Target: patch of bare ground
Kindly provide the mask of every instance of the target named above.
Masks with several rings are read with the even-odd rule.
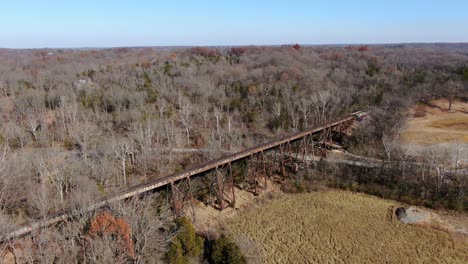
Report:
[[[403,207],[397,208],[395,212],[396,217],[403,223],[418,225],[424,227],[440,230],[452,233],[457,233],[465,235],[468,235],[468,218],[464,213],[453,214],[453,212],[447,211],[439,211],[437,212],[412,206],[407,208]]]
[[[300,194],[286,194],[262,207],[255,210],[250,210],[235,217],[229,222],[229,229],[235,237],[240,237],[245,241],[249,241],[262,252],[252,256],[247,252],[247,257],[254,263],[416,263],[468,263],[468,236],[452,232],[437,225],[437,229],[416,225],[404,224],[393,217],[393,210],[399,206],[397,202],[386,200],[363,194],[335,190],[331,191]],[[435,215],[430,219],[436,219]],[[257,256],[263,256],[262,260]]]
[[[192,202],[192,205],[185,206],[185,215],[189,216],[191,219],[198,232],[206,234],[211,233],[220,233],[217,231],[224,229],[227,225],[228,220],[236,216],[241,212],[249,208],[256,208],[276,197],[279,197],[283,195],[278,185],[272,181],[268,181],[267,189],[262,191],[259,195],[255,195],[251,192],[237,188],[235,188],[235,195],[236,199],[234,207],[228,207],[221,211],[210,205],[207,205],[201,202],[197,201]]]

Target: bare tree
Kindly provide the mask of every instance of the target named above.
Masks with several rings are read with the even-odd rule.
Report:
[[[100,237],[96,237],[92,239],[88,239],[86,246],[85,256],[86,260],[92,263],[126,263],[128,257],[126,253],[123,248],[118,244],[112,236],[104,236]]]
[[[301,98],[299,101],[298,106],[298,108],[302,115],[303,123],[303,127],[304,129],[308,128],[308,120],[310,115],[311,109],[311,103],[309,99],[305,98]]]
[[[58,153],[51,153],[45,155],[38,165],[39,176],[41,179],[41,183],[51,183],[54,188],[59,196],[61,204],[64,204],[66,196],[68,192],[69,188],[68,174],[65,168],[64,162],[53,158],[61,155]]]
[[[209,102],[206,100],[202,105],[199,111],[199,114],[202,116],[203,120],[203,129],[204,133],[206,133],[208,129],[209,116],[209,112],[210,106]]]
[[[114,138],[112,141],[112,148],[115,156],[122,170],[123,182],[126,187],[127,184],[127,166],[128,160],[133,154],[133,142],[127,138]]]
[[[192,128],[192,116],[193,106],[189,101],[184,99],[180,99],[179,102],[179,108],[180,106],[179,113],[179,118],[184,128],[186,134],[187,142],[187,146],[191,145],[190,144],[190,132]]]
[[[213,114],[215,118],[216,122],[216,132],[219,140],[221,138],[220,123],[220,121],[222,117],[222,112],[219,108],[215,107],[213,110]]]
[[[158,209],[155,203],[156,197],[149,198],[143,199],[132,199],[126,203],[118,203],[113,205],[113,211],[122,216],[131,227],[136,255],[135,263],[143,263],[154,262],[163,259],[166,248],[173,236],[173,233],[169,231],[168,226],[170,224],[171,214],[169,208],[163,207]]]
[[[297,110],[297,105],[296,101],[292,98],[290,97],[287,101],[286,106],[286,110],[290,119],[291,124],[293,133],[294,132],[297,132],[299,128],[300,115]]]
[[[456,98],[457,98],[458,92],[459,94],[462,89],[462,85],[460,83],[449,80],[446,84],[445,94],[448,102],[448,109],[449,111],[452,110],[452,105]]]
[[[80,124],[76,124],[74,125],[72,133],[73,137],[78,145],[79,145],[82,156],[85,159],[87,159],[89,154],[89,150],[91,146],[99,136],[99,130],[96,124],[92,123],[88,121],[83,122],[85,123]]]
[[[158,103],[159,118],[162,119],[167,109],[166,101],[162,100],[159,100]]]
[[[437,177],[436,191],[439,191],[443,180],[445,168],[449,165],[451,158],[452,160],[451,154],[447,149],[443,149],[435,147],[429,147],[424,150],[423,157],[429,171],[429,172],[433,171]]]
[[[281,115],[282,106],[280,102],[274,102],[272,108],[273,108],[273,112],[275,115],[275,116],[279,118]]]
[[[15,122],[9,122],[5,124],[4,125],[3,130],[3,134],[8,144],[9,145],[16,148],[22,148],[22,149],[27,145],[29,141],[29,137],[22,127],[18,126]]]
[[[58,120],[61,125],[61,136],[62,140],[66,138],[65,137],[69,135],[70,131],[70,125],[73,125],[72,126],[77,123],[78,107],[76,101],[72,101],[68,96],[60,96],[60,105],[58,111],[56,115]]]
[[[45,180],[44,178],[40,184],[37,184],[33,182],[31,182],[29,187],[31,191],[31,193],[29,197],[28,198],[30,199],[30,203],[37,212],[38,217],[42,220],[45,220],[49,212],[49,205],[51,201],[50,192]]]
[[[403,181],[406,177],[406,170],[408,161],[410,157],[413,152],[413,147],[411,146],[405,146],[404,148],[400,147],[397,150],[397,152],[403,164],[402,173],[402,175]]]
[[[4,199],[6,198],[5,196],[11,182],[14,178],[15,175],[9,175],[9,171],[8,173],[6,162],[7,163],[6,159],[9,148],[5,145],[0,145],[0,209],[4,210],[5,203]]]
[[[333,97],[332,93],[328,90],[321,90],[316,93],[313,94],[311,98],[312,102],[312,104],[314,107],[316,115],[316,120],[317,124],[322,124],[326,122],[327,122],[327,113],[331,112],[332,111],[333,101]]]
[[[467,153],[464,149],[463,145],[458,142],[456,142],[454,146],[453,144],[452,150],[453,154],[453,159],[454,165],[453,163],[455,170],[455,174],[459,174],[457,173],[461,166],[461,162],[465,157],[466,159],[466,153]]]
[[[154,150],[153,145],[156,138],[156,144],[158,144],[156,133],[156,126],[154,122],[149,120],[142,124],[135,124],[132,129],[130,137],[135,141],[137,145],[137,149],[139,150],[139,157],[138,159],[139,163],[142,167],[143,172],[146,177],[148,172],[153,161]]]
[[[0,97],[6,97],[8,93],[7,84],[5,78],[6,72],[4,72],[0,71]]]
[[[382,142],[384,149],[387,161],[391,163],[391,156],[398,147],[400,145],[399,138],[400,134],[400,130],[398,130],[389,132],[383,134],[382,138]]]
[[[0,240],[4,241],[4,240],[7,236],[7,235],[14,227],[14,225],[10,220],[7,213],[1,208],[0,209]],[[4,253],[4,249],[6,248],[0,247],[0,252]]]
[[[34,117],[30,116],[28,116],[27,123],[27,128],[33,138],[34,142],[36,142],[38,141],[38,137],[37,133],[41,130],[41,125],[39,121]]]

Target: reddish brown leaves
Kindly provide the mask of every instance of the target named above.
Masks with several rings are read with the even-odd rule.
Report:
[[[230,54],[232,55],[239,56],[243,54],[247,51],[248,48],[246,47],[234,47],[232,48],[231,49]]]
[[[191,51],[192,55],[196,55],[204,57],[215,57],[220,56],[220,52],[216,49],[204,47],[194,47],[196,48],[192,48]]]
[[[117,218],[108,212],[103,212],[95,217],[91,222],[89,232],[90,236],[94,238],[98,236],[111,235],[116,235],[118,241],[126,251],[129,257],[134,258],[136,257],[133,243],[131,235],[131,228],[129,224],[124,220],[120,218]]]

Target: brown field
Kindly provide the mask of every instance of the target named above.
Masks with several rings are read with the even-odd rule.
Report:
[[[229,230],[239,242],[241,247],[254,244],[256,249],[243,250],[256,253],[246,253],[251,262],[268,263],[468,263],[468,241],[467,236],[416,226],[404,224],[395,219],[388,219],[388,210],[393,206],[399,206],[396,202],[380,199],[367,195],[341,191],[321,191],[323,192],[289,195],[283,196],[260,208],[243,213],[233,219],[229,224]]]
[[[407,143],[423,145],[428,145],[442,143],[468,143],[468,103],[458,102],[454,103],[451,111],[444,110],[447,108],[447,103],[443,100],[438,100],[433,102],[432,102],[436,107],[420,105],[411,110],[413,117],[408,120],[406,129],[402,132],[402,139],[404,143]]]
[[[468,129],[468,115],[467,117],[451,118],[446,119],[442,120],[437,120],[430,123],[428,125],[435,128],[448,129],[456,131],[467,131]]]

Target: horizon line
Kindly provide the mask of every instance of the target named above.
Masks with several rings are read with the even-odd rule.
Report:
[[[22,48],[0,47],[0,50],[40,50],[44,49],[63,50],[91,49],[109,49],[128,48],[132,48],[136,49],[141,48],[182,48],[205,47],[218,48],[241,47],[277,47],[293,45],[298,44],[302,46],[308,47],[327,46],[353,46],[366,45],[371,46],[394,45],[403,45],[434,44],[468,44],[468,42],[463,41],[457,42],[447,42],[441,41],[439,42],[392,42],[370,43],[334,43],[314,44],[293,43],[273,44],[250,44],[228,45],[152,45],[130,46],[97,46],[55,47],[40,47]]]

